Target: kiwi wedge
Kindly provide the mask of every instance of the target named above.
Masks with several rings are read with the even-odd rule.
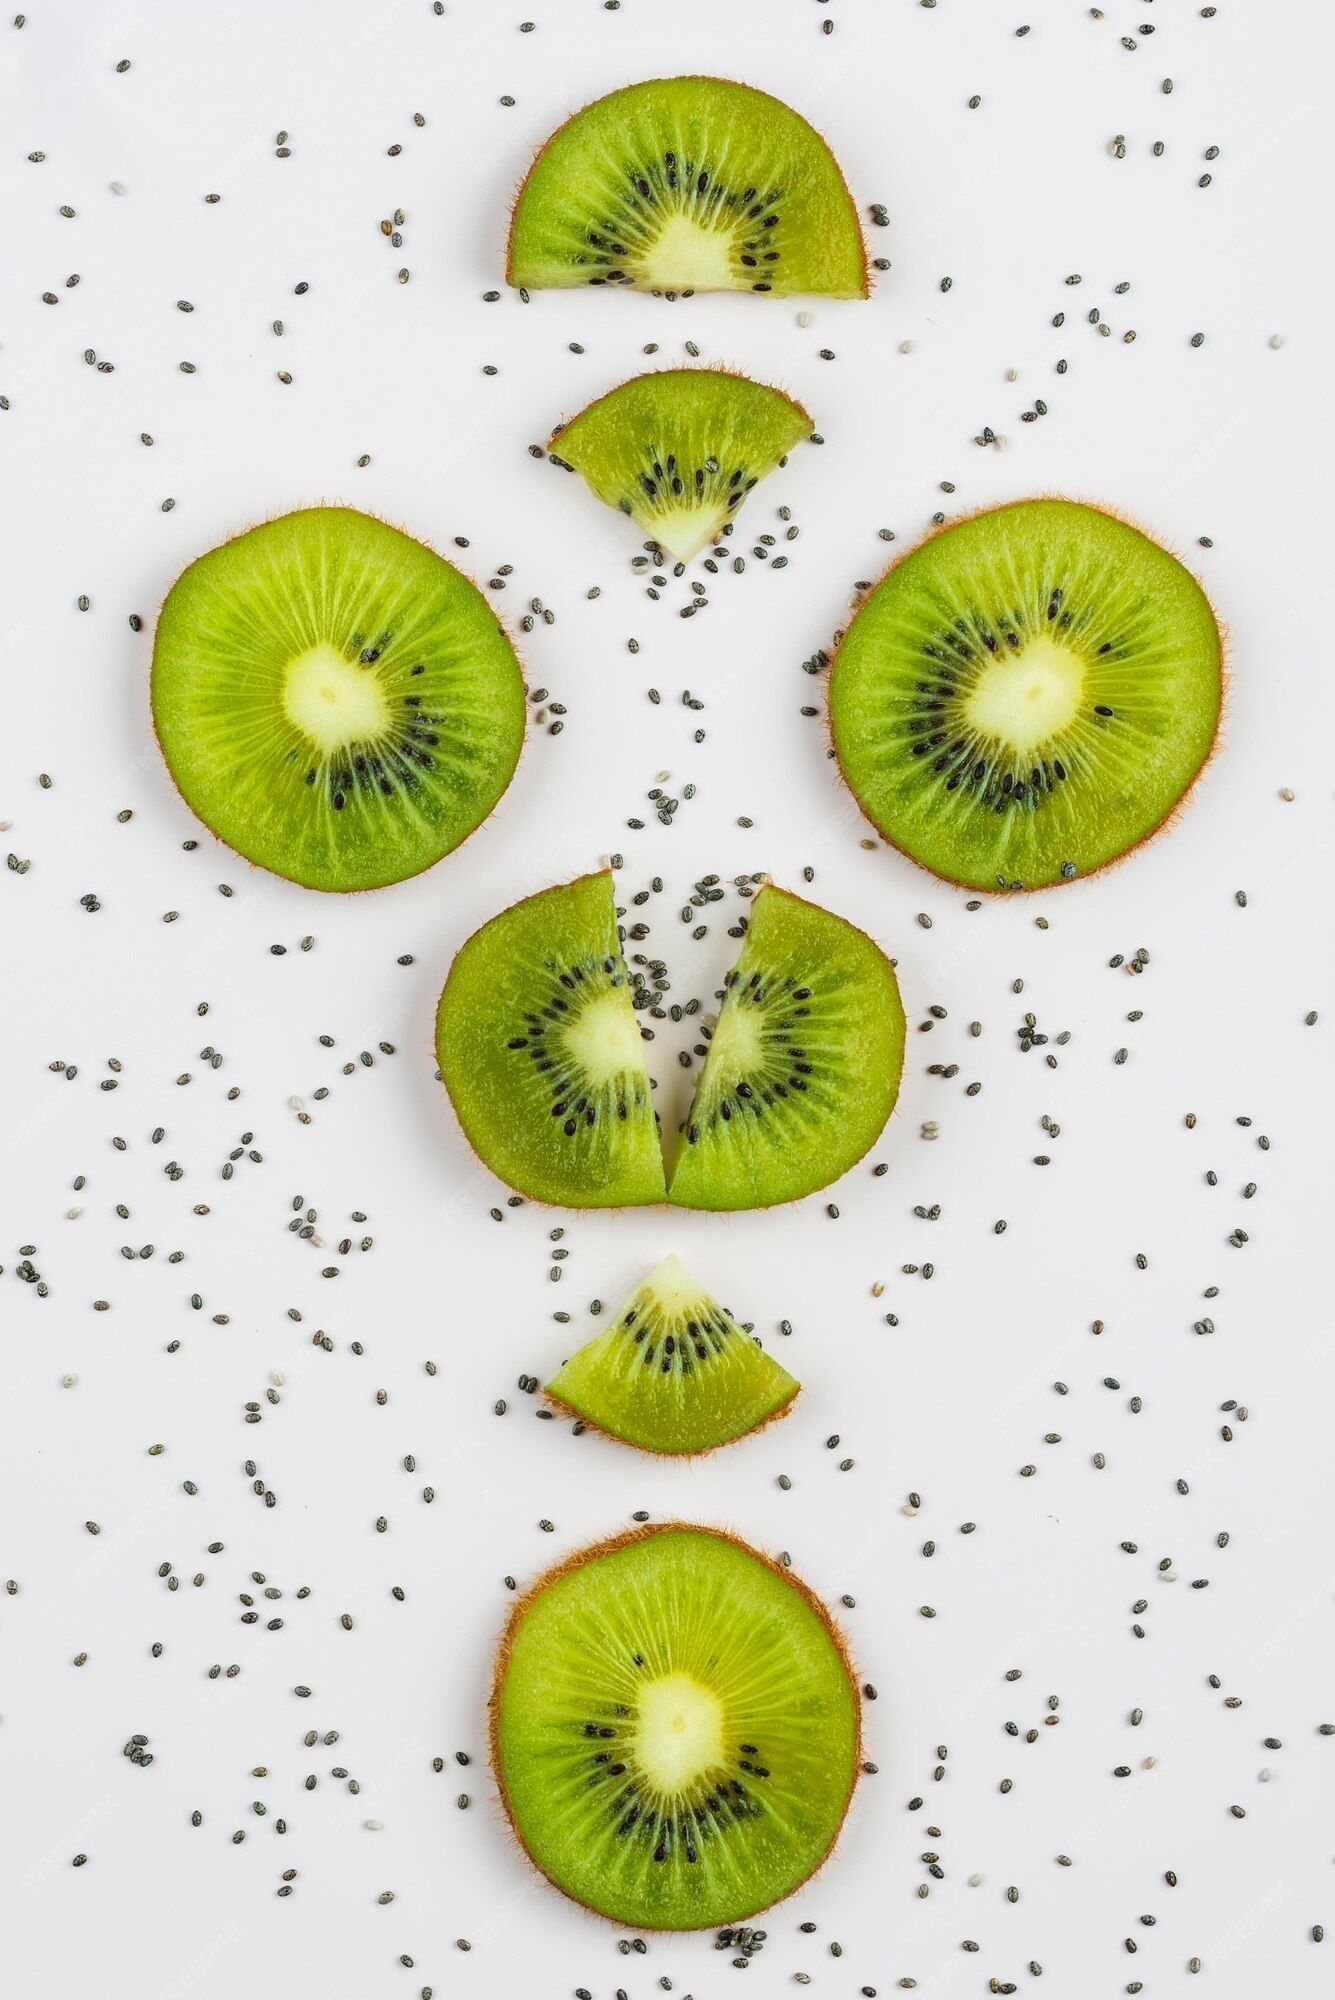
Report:
[[[151,676],[152,716],[168,769],[188,805],[217,836],[249,860],[310,888],[342,892],[383,886],[419,873],[455,848],[489,815],[510,782],[522,747],[525,707],[522,677],[513,649],[482,593],[451,564],[404,533],[350,508],[321,507],[293,512],[245,532],[191,563],[170,589],[157,622]]]
[[[600,1327],[545,1387],[547,1398],[601,1432],[646,1451],[667,1455],[701,1454],[737,1440],[788,1411],[801,1385],[771,1358],[691,1276],[677,1255],[668,1255],[638,1287],[607,1326]]]
[[[618,933],[610,872],[602,871],[530,896],[489,921],[462,946],[451,967],[437,1010],[436,1036],[440,1073],[473,1150],[508,1184],[537,1199],[576,1207],[633,1205],[663,1201],[666,1187],[650,1082]]]
[[[855,1783],[860,1743],[858,1694],[842,1643],[822,1604],[788,1571],[722,1531],[669,1523],[629,1533],[581,1551],[539,1579],[514,1608],[500,1646],[491,1699],[492,1757],[500,1795],[516,1836],[537,1867],[561,1890],[590,1909],[625,1925],[684,1931],[743,1920],[793,1892],[822,1864],[838,1836]]]
[[[613,92],[576,113],[546,141],[522,185],[512,214],[507,263],[507,282],[521,288],[620,285],[676,296],[704,290],[824,294],[852,299],[867,296],[867,261],[857,214],[835,159],[819,134],[787,104],[745,85],[719,78],[689,76],[645,81]]]
[[[894,970],[878,946],[853,924],[770,883],[755,896],[742,953],[725,980],[725,993],[669,1184],[669,1200],[692,1209],[736,1210],[793,1200],[825,1186],[855,1163],[875,1140],[894,1106],[904,1062],[904,1016]]]
[[[800,405],[781,392],[732,373],[710,369],[672,369],[633,378],[599,399],[557,431],[548,448],[554,464],[581,473],[598,498],[629,516],[676,560],[687,562],[718,535],[759,480],[780,463],[798,440],[811,436],[812,420]]]
[[[1210,755],[1221,712],[1223,646],[1209,600],[1185,566],[1134,526],[1093,506],[1046,497],[1014,503],[946,527],[899,561],[860,606],[838,648],[830,675],[829,710],[834,746],[845,777],[865,814],[890,843],[941,877],[972,888],[1013,890],[1039,888],[1089,874],[1131,851],[1170,819]]]
[[[533,1198],[574,1207],[625,1206],[667,1201],[691,1208],[737,1210],[798,1199],[841,1175],[872,1145],[894,1105],[903,1065],[904,1017],[893,967],[875,943],[849,922],[767,882],[755,895],[741,956],[729,974],[669,1186],[666,1182],[650,1079],[621,946],[610,871],[602,871],[530,896],[484,924],[458,951],[436,1011],[436,1043],[440,1073],[472,1149],[501,1179]]]

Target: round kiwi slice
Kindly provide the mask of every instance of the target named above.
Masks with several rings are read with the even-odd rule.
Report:
[[[791,1893],[824,1861],[839,1833],[854,1786],[859,1752],[859,1699],[842,1643],[821,1603],[788,1572],[722,1531],[671,1524],[630,1533],[584,1550],[538,1580],[512,1613],[500,1647],[491,1701],[493,1763],[503,1803],[522,1847],[555,1885],[590,1909],[624,1924],[677,1931],[743,1920]]]
[[[500,913],[470,937],[455,958],[438,1005],[436,1039],[440,1071],[466,1136],[483,1161],[514,1188],[540,1200],[577,1207],[635,1205],[664,1200],[664,1175],[650,1082],[619,939],[610,872],[604,871],[541,892]]]
[[[628,515],[675,559],[685,563],[717,536],[751,490],[814,427],[805,409],[782,393],[733,373],[710,369],[672,369],[633,378],[599,399],[558,430],[548,447],[553,463],[582,474],[598,497]]]
[[[898,562],[859,608],[836,653],[828,690],[833,741],[845,777],[865,813],[889,842],[942,878],[980,889],[1030,889],[1088,874],[1138,846],[1170,817],[1209,757],[1220,718],[1223,661],[1220,632],[1204,591],[1177,559],[1133,526],[1097,508],[1060,499],[1032,499],[980,514],[942,530]]]
[[[158,620],[150,693],[155,727],[171,774],[187,803],[216,835],[249,860],[310,888],[338,891],[374,888],[417,874],[451,851],[493,810],[513,775],[522,744],[525,707],[522,677],[513,649],[482,594],[448,562],[405,534],[352,509],[321,507],[291,513],[250,530],[192,562],[170,589]]]
[[[894,1106],[904,1061],[904,1016],[893,966],[873,941],[848,921],[769,883],[755,896],[743,950],[725,982],[725,994],[668,1188],[671,1202],[698,1209],[744,1209],[792,1200],[821,1188],[851,1167],[873,1143]]]
[[[561,1368],[545,1391],[550,1400],[610,1436],[650,1452],[673,1455],[699,1454],[733,1442],[787,1412],[801,1385],[763,1351],[750,1334],[694,1280],[676,1255],[666,1257],[623,1305],[610,1324],[600,1328]]]
[[[641,82],[605,96],[574,115],[542,147],[520,190],[511,220],[507,272],[509,284],[526,288],[616,284],[675,295],[722,290],[866,297],[866,253],[856,212],[835,159],[819,134],[786,104],[746,85],[716,78],[689,76]]]

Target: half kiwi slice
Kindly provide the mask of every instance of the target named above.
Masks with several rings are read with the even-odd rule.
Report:
[[[622,1924],[683,1931],[742,1920],[793,1892],[821,1865],[837,1838],[854,1788],[860,1743],[858,1695],[843,1645],[822,1604],[788,1571],[722,1531],[671,1524],[630,1533],[584,1550],[538,1580],[512,1613],[499,1650],[491,1701],[492,1758],[502,1800],[518,1840],[541,1871],[568,1896]]]
[[[375,888],[419,873],[460,844],[494,808],[514,773],[524,736],[524,689],[515,653],[481,592],[448,562],[407,535],[352,509],[299,510],[244,533],[191,563],[167,593],[155,636],[151,684],[153,720],[171,775],[189,805],[213,832],[247,859],[308,887],[331,891]]]
[[[904,1016],[894,970],[878,946],[854,924],[768,883],[755,896],[747,934],[738,962],[726,977],[724,997],[669,1185],[671,1202],[700,1209],[744,1209],[792,1200],[825,1186],[852,1166],[875,1140],[895,1104],[904,1061]]]
[[[804,408],[786,395],[740,375],[712,369],[674,369],[637,376],[596,401],[557,431],[548,448],[553,463],[582,474],[598,497],[631,517],[676,560],[686,562],[717,536],[758,481],[780,463],[798,440],[810,436],[814,425]]]
[[[507,267],[508,283],[524,288],[619,284],[669,294],[726,290],[866,297],[868,268],[857,214],[835,159],[821,136],[788,105],[746,85],[716,78],[688,76],[642,82],[606,95],[577,113],[548,139],[528,172],[512,214]]]
[[[1179,561],[1135,527],[1094,507],[1058,499],[1033,499],[986,512],[946,528],[899,561],[859,608],[836,653],[828,691],[833,741],[845,777],[866,815],[892,844],[946,880],[984,889],[1034,889],[1090,873],[1135,848],[1170,818],[1210,755],[1220,719],[1223,657],[1220,632],[1205,592]]]
[[[436,1041],[441,1074],[469,1143],[493,1171],[519,1191],[541,1200],[578,1207],[636,1205],[664,1200],[664,1174],[649,1077],[619,939],[610,872],[604,870],[520,901],[481,927],[460,949],[448,976],[437,1010]]]
[[[632,1294],[609,1325],[598,1330],[562,1367],[544,1391],[550,1400],[608,1435],[654,1453],[671,1455],[702,1454],[747,1435],[788,1411],[801,1386],[692,1278],[677,1255],[668,1255]]]

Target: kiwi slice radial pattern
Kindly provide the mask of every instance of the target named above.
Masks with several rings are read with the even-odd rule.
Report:
[[[171,774],[188,804],[218,837],[251,861],[322,891],[364,889],[399,881],[429,866],[456,847],[493,809],[513,775],[524,737],[524,686],[514,651],[482,594],[448,562],[405,534],[353,510],[324,507],[294,512],[244,533],[191,563],[169,591],[158,622],[151,670],[154,724]]]
[[[664,1200],[664,1175],[650,1083],[618,934],[610,872],[603,871],[536,894],[492,918],[462,946],[452,966],[437,1009],[436,1040],[441,1074],[469,1143],[489,1167],[516,1189],[537,1199],[579,1207],[634,1205]]]
[[[743,1209],[796,1199],[829,1183],[852,1166],[875,1140],[894,1106],[904,1061],[904,1016],[893,967],[877,945],[851,923],[769,883],[756,894],[741,955],[725,981],[725,994],[669,1185],[670,1201],[697,1209]]]
[[[493,1761],[501,1796],[518,1839],[539,1868],[567,1895],[621,1924],[678,1930],[738,1922],[794,1891],[822,1863],[837,1837],[853,1790],[859,1751],[858,1696],[842,1645],[823,1607],[790,1573],[723,1532],[673,1524],[632,1533],[587,1549],[539,1580],[514,1610],[500,1649],[491,1703]]]
[[[687,562],[732,519],[749,491],[814,427],[805,409],[781,392],[738,375],[711,369],[675,369],[636,377],[594,402],[557,432],[549,448],[554,462],[581,473],[599,498],[630,516],[676,560]]]
[[[609,1325],[601,1328],[564,1364],[545,1392],[552,1400],[610,1436],[662,1455],[704,1453],[746,1435],[788,1409],[801,1387],[692,1278],[678,1257],[670,1254],[632,1294]]]
[[[891,843],[940,876],[978,888],[1036,888],[1089,873],[1136,847],[1171,815],[1210,755],[1220,718],[1223,659],[1220,632],[1203,589],[1177,559],[1130,524],[1090,506],[1038,498],[980,514],[941,531],[899,562],[862,604],[837,650],[829,690],[832,737],[844,775],[865,813]]]
[[[746,85],[716,78],[689,76],[647,81],[613,92],[574,115],[542,147],[520,191],[511,222],[507,277],[518,288],[618,284],[674,294],[715,290],[867,296],[866,258],[857,214],[835,159],[819,134],[786,104]]]

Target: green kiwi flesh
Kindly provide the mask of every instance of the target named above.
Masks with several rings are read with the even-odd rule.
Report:
[[[419,873],[459,845],[494,808],[512,777],[522,746],[525,706],[522,677],[513,649],[480,591],[448,562],[409,536],[352,509],[324,507],[294,512],[244,533],[191,563],[168,592],[156,629],[151,678],[152,716],[168,768],[185,801],[217,836],[249,860],[310,888],[341,891],[380,887]]]
[[[778,1365],[690,1275],[679,1258],[671,1254],[643,1281],[608,1325],[601,1327],[562,1367],[544,1391],[550,1399],[613,1438],[658,1454],[699,1454],[732,1442],[787,1411],[801,1385]]]
[[[857,214],[835,159],[819,134],[788,105],[748,86],[722,79],[688,76],[641,82],[605,96],[574,115],[543,146],[520,190],[511,221],[507,276],[514,287],[629,286],[673,295],[714,290],[866,297],[866,258]]]
[[[717,537],[750,491],[814,427],[805,409],[781,392],[735,374],[709,369],[676,369],[636,377],[596,401],[558,431],[549,448],[553,463],[580,472],[599,498],[629,516],[676,560],[686,562]]]
[[[585,1549],[539,1580],[514,1609],[499,1650],[491,1702],[492,1757],[500,1795],[517,1838],[537,1867],[568,1896],[620,1924],[673,1931],[742,1921],[793,1892],[822,1864],[838,1836],[854,1786],[859,1753],[859,1697],[842,1644],[822,1605],[792,1574],[721,1531],[667,1523]]]
[[[756,895],[742,952],[725,982],[724,997],[669,1185],[669,1200],[685,1207],[724,1210],[751,1208],[795,1199],[826,1185],[853,1165],[875,1140],[894,1106],[904,1061],[904,1016],[893,967],[875,942],[849,922],[768,883]]]
[[[1034,499],[979,514],[939,532],[899,562],[862,603],[836,652],[828,692],[833,741],[843,773],[864,812],[887,840],[940,877],[981,889],[1033,889],[1088,874],[1134,849],[1170,817],[1209,757],[1221,712],[1223,648],[1213,611],[1200,585],[1177,559],[1132,525],[1093,507],[1059,499]]]
[[[650,1083],[618,933],[610,873],[604,870],[529,897],[487,922],[462,946],[451,968],[437,1009],[436,1040],[440,1071],[461,1125],[475,1152],[511,1187],[543,1201],[576,1207],[636,1205],[664,1200],[664,1174]]]

